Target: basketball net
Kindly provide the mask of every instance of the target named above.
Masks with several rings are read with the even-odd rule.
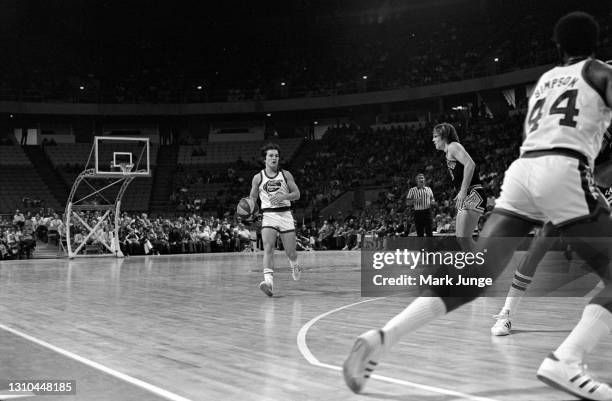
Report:
[[[124,163],[120,163],[119,165],[121,172],[125,175],[129,174],[131,171],[134,165],[132,164]]]

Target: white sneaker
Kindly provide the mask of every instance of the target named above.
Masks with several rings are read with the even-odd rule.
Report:
[[[269,283],[264,280],[264,281],[261,282],[259,286],[260,290],[270,297],[274,296],[273,295],[273,287],[272,283]]]
[[[363,389],[367,380],[377,365],[382,353],[382,334],[380,330],[369,330],[358,337],[348,357],[343,364],[343,373],[345,382],[350,389],[356,393],[360,393]]]
[[[509,316],[509,312],[505,312],[507,313],[503,313],[496,315],[494,315],[493,318],[496,319],[496,323],[491,328],[491,334],[495,336],[503,336],[511,334],[511,321]]]
[[[586,370],[586,365],[561,361],[552,352],[542,363],[537,372],[537,378],[551,387],[561,390],[585,400],[600,401],[612,401],[612,388],[607,384],[595,380]]]
[[[295,264],[292,268],[292,277],[294,281],[296,281],[300,280],[302,271],[303,270],[301,266],[298,265],[300,264]]]

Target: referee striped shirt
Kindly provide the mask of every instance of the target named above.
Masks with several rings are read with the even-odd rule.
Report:
[[[421,187],[411,187],[408,193],[407,199],[414,200],[414,210],[426,210],[430,208],[433,201],[434,203],[434,196],[431,188],[427,186]]]

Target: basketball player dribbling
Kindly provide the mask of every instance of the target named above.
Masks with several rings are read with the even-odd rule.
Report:
[[[495,280],[510,261],[518,243],[511,238],[526,236],[536,224],[550,222],[560,231],[562,236],[603,280],[605,286],[585,307],[581,318],[570,334],[557,349],[544,359],[537,372],[537,377],[548,385],[587,400],[612,401],[612,387],[596,380],[585,368],[584,359],[612,329],[612,283],[609,269],[612,228],[609,205],[593,182],[592,169],[602,143],[602,138],[612,116],[612,67],[594,58],[599,32],[598,24],[589,14],[574,12],[561,18],[554,28],[554,38],[563,60],[561,66],[553,68],[541,76],[529,101],[528,114],[524,125],[525,135],[519,158],[506,170],[500,197],[477,242],[475,251],[489,250],[482,267]],[[360,392],[383,355],[404,336],[443,315],[477,298],[485,289],[478,287],[440,286],[429,289],[430,293],[418,298],[380,330],[370,330],[359,336],[343,367],[345,382],[355,392]]]
[[[433,142],[437,150],[445,151],[446,162],[450,177],[457,193],[454,199],[457,211],[456,220],[456,236],[463,250],[469,250],[474,246],[473,233],[484,210],[486,203],[486,199],[475,163],[464,147],[459,143],[459,139],[454,126],[448,123],[440,123],[433,128]]]
[[[291,210],[291,202],[300,199],[300,193],[291,173],[279,167],[280,149],[278,145],[270,143],[262,147],[261,152],[264,159],[265,168],[253,177],[251,191],[249,196],[255,201],[260,198],[263,215],[261,232],[264,250],[263,259],[263,269],[264,279],[258,287],[268,296],[273,296],[274,251],[278,234],[280,236],[292,270],[292,278],[299,281],[302,270],[298,263],[296,248],[296,238],[293,214]]]

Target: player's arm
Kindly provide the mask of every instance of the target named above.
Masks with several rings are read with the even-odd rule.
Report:
[[[609,65],[599,60],[592,60],[588,65],[584,73],[586,81],[600,94],[608,107],[612,107],[612,66]]]
[[[604,135],[600,152],[595,161],[595,181],[597,185],[604,187],[608,187],[612,186],[612,135],[610,132],[612,125],[609,126]]]
[[[252,185],[251,190],[249,196],[252,199],[256,202],[257,202],[259,195],[259,186],[261,182],[261,174],[257,173],[259,174],[254,175],[254,176],[252,180]]]
[[[286,170],[282,170],[288,187],[289,193],[285,194],[276,194],[271,197],[271,202],[276,202],[284,200],[295,201],[300,199],[300,192],[295,182],[294,178],[290,172]]]
[[[448,146],[448,152],[450,156],[460,162],[464,166],[463,177],[463,183],[462,181],[460,192],[467,195],[467,190],[472,180],[473,174],[475,170],[475,164],[472,158],[461,144],[457,142],[451,142]]]
[[[612,107],[612,67],[608,64],[594,59],[588,66],[588,68],[585,72],[586,77],[589,82],[603,98],[608,107]],[[612,185],[612,158],[610,157],[609,132],[604,135],[604,140],[601,151],[596,160],[595,176],[595,180],[599,185],[607,187]]]

